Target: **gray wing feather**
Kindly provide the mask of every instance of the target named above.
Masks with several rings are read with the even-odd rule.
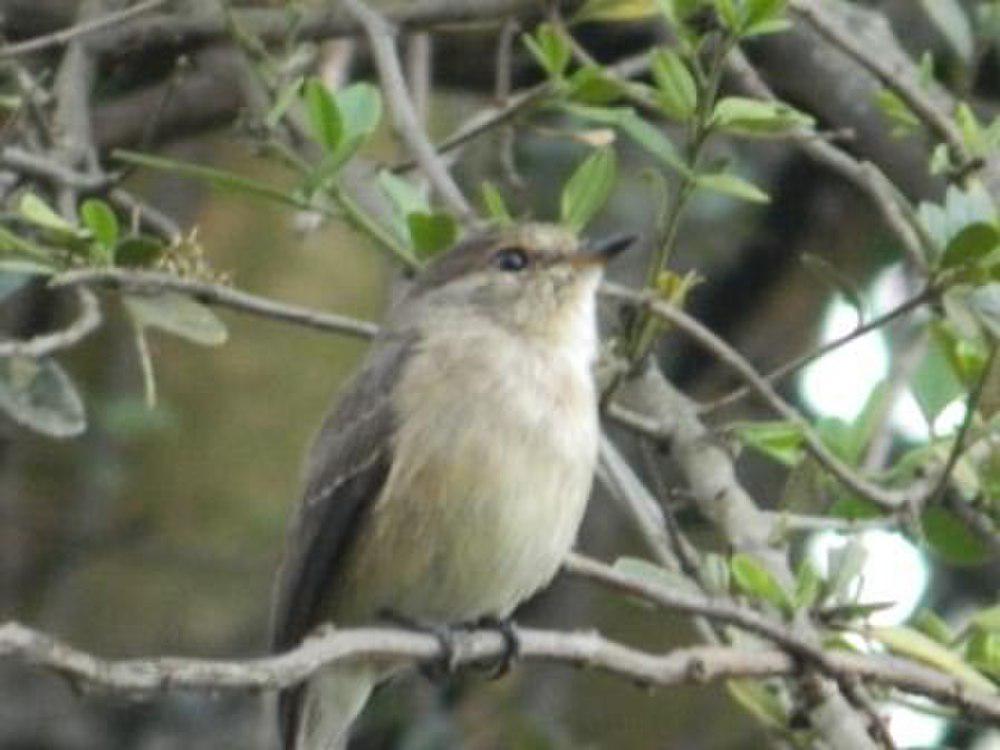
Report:
[[[289,527],[284,556],[276,584],[273,615],[272,649],[280,652],[296,645],[320,622],[322,606],[337,582],[340,563],[383,486],[392,462],[391,444],[394,427],[391,393],[413,339],[412,335],[377,339],[364,367],[325,420],[310,452],[303,498]],[[302,695],[301,687],[282,692],[279,711],[285,746],[291,748],[294,739]]]

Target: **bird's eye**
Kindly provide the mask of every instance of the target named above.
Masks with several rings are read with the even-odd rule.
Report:
[[[494,256],[494,264],[498,269],[508,272],[516,272],[521,271],[528,267],[529,263],[529,259],[527,254],[523,249],[517,248],[506,248],[497,252]]]

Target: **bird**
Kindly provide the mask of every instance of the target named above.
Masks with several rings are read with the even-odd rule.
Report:
[[[558,224],[524,223],[476,230],[421,271],[388,314],[357,373],[324,420],[307,456],[301,500],[291,518],[275,586],[271,645],[275,653],[292,649],[324,622],[338,627],[371,624],[387,613],[406,622],[442,627],[486,618],[506,623],[517,606],[550,583],[576,539],[592,485],[599,440],[598,398],[591,369],[598,353],[596,298],[605,263],[633,243],[629,236],[589,244]],[[333,750],[346,747],[351,728],[375,687],[400,670],[398,664],[354,662],[327,667],[279,696],[278,719],[283,750]]]

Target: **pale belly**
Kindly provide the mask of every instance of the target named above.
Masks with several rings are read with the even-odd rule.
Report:
[[[470,408],[463,408],[450,393],[430,387],[423,390],[426,400],[412,409],[398,435],[395,464],[382,497],[373,509],[363,544],[358,546],[347,567],[339,608],[346,619],[364,619],[384,608],[423,621],[453,622],[470,620],[486,615],[503,617],[553,578],[576,537],[591,487],[597,442],[597,423],[589,372],[567,366],[567,377],[557,386],[513,393],[509,371],[494,384],[484,384]]]

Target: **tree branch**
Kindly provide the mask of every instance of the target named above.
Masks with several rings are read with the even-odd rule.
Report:
[[[204,304],[226,308],[274,320],[366,339],[374,336],[378,329],[376,324],[330,313],[324,313],[297,306],[284,304],[222,285],[178,277],[167,273],[144,271],[129,271],[118,269],[86,269],[64,273],[50,281],[53,287],[85,285],[101,286],[135,293],[146,294],[169,291],[185,294]]]
[[[344,6],[362,25],[367,35],[378,70],[388,108],[392,114],[396,130],[441,198],[461,218],[467,220],[474,216],[471,208],[426,135],[407,90],[405,80],[396,49],[393,30],[382,16],[371,9],[359,0],[342,0]]]
[[[85,338],[99,327],[102,320],[99,304],[93,293],[84,288],[75,290],[79,306],[79,313],[76,319],[66,328],[52,333],[39,335],[25,341],[0,341],[0,357],[28,357],[37,359],[71,347]]]

